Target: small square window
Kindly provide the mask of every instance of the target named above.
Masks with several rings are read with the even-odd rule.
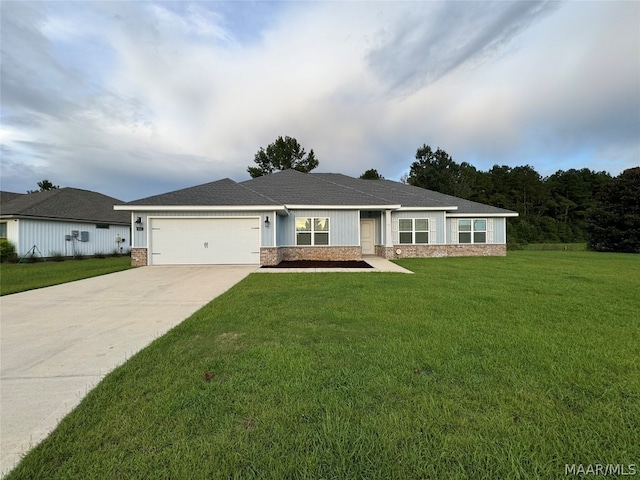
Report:
[[[297,242],[297,245],[301,245],[305,246],[307,245],[311,245],[312,234],[310,232],[308,233],[302,232],[298,232],[296,238]]]
[[[400,219],[399,222],[399,230],[402,232],[406,232],[406,231],[410,232],[413,230],[412,223],[412,219]]]
[[[460,232],[459,235],[459,243],[471,243],[471,233],[469,232]]]
[[[415,230],[418,231],[427,231],[428,229],[428,220],[426,219],[415,219]]]
[[[428,232],[416,232],[415,235],[415,243],[418,244],[427,244],[429,243],[428,238]]]
[[[412,236],[413,236],[412,232],[400,232],[399,235],[399,243],[402,244],[412,244]]]
[[[464,232],[471,231],[471,220],[459,220],[458,225],[458,229],[460,232]]]
[[[314,234],[314,245],[328,245],[329,243],[329,234],[324,232],[317,232],[315,233]]]

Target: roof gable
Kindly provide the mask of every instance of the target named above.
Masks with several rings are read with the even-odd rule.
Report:
[[[19,194],[8,201],[0,203],[0,215],[8,216],[46,218],[60,220],[118,224],[130,224],[130,216],[125,212],[115,212],[112,206],[122,201],[96,192],[66,187],[64,188],[26,194]]]

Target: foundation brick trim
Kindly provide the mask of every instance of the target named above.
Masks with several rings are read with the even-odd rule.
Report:
[[[276,265],[282,261],[313,260],[332,260],[337,261],[358,260],[362,260],[362,251],[360,246],[324,246],[320,247],[310,246],[292,246],[290,247],[262,247],[260,251],[260,263],[265,266]]]
[[[427,258],[446,257],[469,256],[506,256],[507,252],[506,244],[472,244],[438,245],[404,245],[395,245],[392,247],[387,247],[380,245],[376,245],[376,255],[380,256],[387,259],[406,258]],[[400,254],[396,253],[398,249],[402,252]]]
[[[276,265],[280,263],[282,257],[281,253],[281,249],[277,247],[260,247],[260,264],[264,266],[272,266]]]
[[[131,265],[136,267],[141,266],[147,266],[147,248],[135,247],[131,249]]]

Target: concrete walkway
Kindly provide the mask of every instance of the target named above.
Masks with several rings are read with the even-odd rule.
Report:
[[[363,256],[363,260],[374,268],[369,269],[367,268],[260,268],[255,272],[264,273],[301,273],[338,272],[360,273],[381,272],[392,272],[409,274],[413,274],[413,272],[404,268],[381,257],[373,256]]]
[[[0,336],[0,476],[14,467],[23,454],[47,436],[56,426],[107,373],[255,270],[257,266],[182,266],[178,267],[144,267],[46,288],[0,297],[1,326]]]

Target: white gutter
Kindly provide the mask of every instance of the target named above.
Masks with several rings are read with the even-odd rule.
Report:
[[[332,205],[293,205],[287,204],[286,207],[288,209],[305,210],[390,210],[388,209],[396,210],[401,208],[401,205]]]
[[[462,213],[446,214],[446,217],[450,218],[455,217],[466,217],[464,218],[475,217],[483,218],[488,217],[517,217],[520,215],[515,212],[511,213]]]
[[[396,210],[403,211],[443,211],[456,210],[459,208],[456,206],[445,206],[441,207],[401,207]]]
[[[220,205],[210,206],[201,205],[181,206],[161,206],[155,205],[151,206],[139,205],[114,205],[114,210],[137,211],[221,211],[286,211],[285,206],[270,206],[266,205],[262,206],[224,206]]]

